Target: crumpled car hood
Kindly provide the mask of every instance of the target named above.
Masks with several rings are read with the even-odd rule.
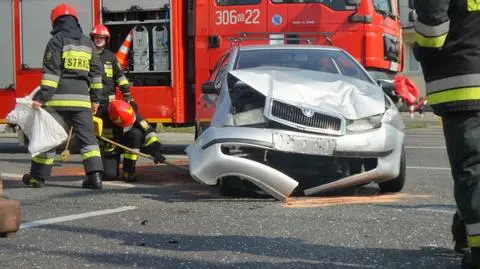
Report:
[[[385,112],[385,99],[384,94],[381,88],[373,84],[342,75],[299,69],[271,67],[261,67],[257,68],[242,69],[230,71],[230,74],[266,96],[272,98],[289,102],[294,105],[305,106],[335,113],[339,113],[347,119],[353,120],[380,114]]]

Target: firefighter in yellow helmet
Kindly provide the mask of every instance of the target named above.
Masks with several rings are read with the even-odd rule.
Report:
[[[103,68],[93,43],[87,36],[83,35],[76,11],[71,7],[65,4],[60,4],[51,11],[52,37],[49,41],[45,50],[43,61],[43,77],[41,81],[41,89],[34,97],[33,107],[43,107],[53,115],[64,126],[72,125],[81,147],[81,152],[87,179],[83,181],[83,188],[102,189],[103,167],[98,143],[93,128],[92,112],[97,111],[103,87],[101,79]],[[42,187],[45,181],[51,174],[55,154],[55,149],[33,157],[30,174],[25,174],[22,181],[26,184],[33,187]]]
[[[98,115],[103,119],[104,124],[103,128],[105,137],[112,139],[126,146],[139,150],[141,149],[155,158],[157,163],[163,161],[164,159],[160,152],[161,145],[156,134],[155,129],[142,118],[138,111],[138,107],[135,103],[131,94],[128,81],[115,56],[111,51],[106,48],[110,37],[110,32],[106,26],[99,24],[91,31],[90,35],[100,55],[101,61],[104,66],[104,72],[102,78],[104,89],[104,94],[101,99]],[[119,164],[122,150],[108,143],[101,143],[102,159],[105,171],[105,180],[116,180],[119,176]],[[139,155],[126,152],[123,155],[123,168],[122,179],[128,182],[132,182],[136,181],[135,170]],[[116,86],[120,88],[124,101],[120,100],[115,100]]]
[[[454,217],[452,227],[455,243],[455,250],[463,254],[463,268],[480,268],[480,145],[479,141],[480,131],[480,2],[476,0],[415,0],[415,9],[418,16],[415,23],[416,39],[414,50],[415,57],[421,64],[425,78],[428,102],[436,115],[442,117],[444,134],[454,182],[454,193],[458,210]]]

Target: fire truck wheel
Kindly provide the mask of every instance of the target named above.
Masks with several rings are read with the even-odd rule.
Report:
[[[406,178],[406,162],[405,151],[406,150],[402,149],[400,164],[400,172],[398,176],[398,177],[388,181],[379,183],[379,187],[382,192],[400,192],[403,188],[405,184]]]

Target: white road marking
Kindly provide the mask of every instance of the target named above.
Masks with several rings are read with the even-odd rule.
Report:
[[[0,177],[3,178],[12,179],[16,179],[21,180],[23,176],[23,174],[19,174],[5,173],[0,173]]]
[[[446,149],[446,147],[444,146],[405,146],[406,149]]]
[[[103,181],[102,184],[104,185],[117,187],[132,188],[136,186],[132,184],[119,181]]]
[[[440,213],[452,214],[455,213],[456,210],[454,209],[448,209],[432,208],[419,208],[416,210],[420,211],[424,211]]]
[[[430,170],[451,170],[451,168],[449,167],[434,167],[418,166],[407,166],[407,169],[413,169]]]
[[[79,214],[60,217],[29,222],[23,223],[20,225],[20,229],[32,228],[46,225],[75,220],[93,217],[110,214],[133,210],[138,208],[135,206],[125,206],[114,209],[110,209],[90,212]]]
[[[186,155],[164,155],[165,158],[176,159],[188,159],[188,156]]]

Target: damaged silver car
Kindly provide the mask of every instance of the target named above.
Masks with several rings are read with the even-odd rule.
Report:
[[[264,46],[246,46],[234,47],[221,57],[209,80],[201,86],[205,96],[216,97],[216,110],[210,126],[198,136],[195,142],[186,149],[190,161],[189,166],[191,176],[199,182],[210,185],[219,184],[223,195],[234,195],[249,190],[260,190],[282,201],[294,194],[310,195],[377,182],[383,192],[400,192],[405,183],[404,125],[398,109],[389,95],[394,92],[392,83],[386,80],[374,81],[364,68],[349,54],[343,50],[333,47],[302,45]]]

